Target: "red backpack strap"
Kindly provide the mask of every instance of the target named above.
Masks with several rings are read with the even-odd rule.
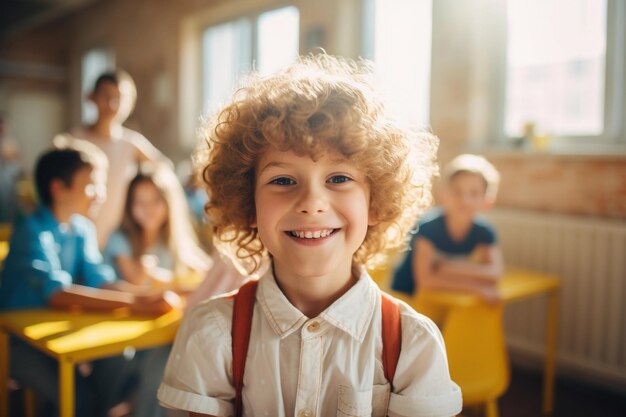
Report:
[[[242,417],[242,400],[243,380],[251,329],[256,290],[258,284],[258,280],[251,280],[242,285],[237,293],[233,296],[234,300],[231,333],[233,362],[232,366],[233,372],[233,379],[236,391],[235,396],[235,417]]]
[[[400,354],[401,346],[402,334],[400,312],[398,301],[387,293],[381,291],[382,328],[382,340],[383,344],[382,351],[382,360],[385,377],[389,382],[393,392],[393,381]]]

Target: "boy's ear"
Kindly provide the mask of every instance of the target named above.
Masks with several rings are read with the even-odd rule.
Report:
[[[60,194],[66,187],[62,180],[58,178],[53,178],[55,179],[52,179],[49,185],[50,189],[50,194],[54,202],[57,200]]]
[[[495,205],[495,198],[491,197],[487,198],[486,196],[484,203],[483,204],[483,210],[487,210],[492,209]]]

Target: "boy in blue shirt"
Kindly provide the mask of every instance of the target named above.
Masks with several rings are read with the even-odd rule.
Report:
[[[116,275],[109,266],[102,264],[102,256],[98,249],[95,228],[85,216],[92,214],[105,196],[106,160],[93,145],[85,143],[73,143],[72,148],[51,150],[43,154],[38,161],[35,170],[35,182],[41,205],[32,215],[15,225],[2,276],[0,291],[0,310],[52,307],[63,308],[74,306],[87,310],[110,311],[123,306],[136,313],[151,314],[162,314],[172,309],[172,305],[162,296],[141,297],[131,286],[113,283]],[[55,360],[16,338],[10,338],[10,377],[33,389],[41,399],[58,405],[57,364]],[[103,412],[116,402],[114,385],[122,374],[123,358],[111,358],[94,362],[90,379],[77,372],[76,416],[96,416],[96,407]],[[95,398],[91,383],[106,389],[106,394]]]
[[[495,168],[483,157],[466,154],[457,157],[443,169],[443,183],[440,198],[442,205],[429,213],[419,222],[417,231],[411,242],[411,248],[393,276],[392,289],[412,295],[420,284],[421,288],[467,291],[477,293],[487,301],[492,302],[498,300],[497,281],[502,276],[503,266],[501,251],[498,246],[495,230],[479,213],[494,204],[499,182],[499,175]]]

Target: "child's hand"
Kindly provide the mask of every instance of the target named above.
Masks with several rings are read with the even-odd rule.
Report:
[[[487,304],[492,305],[498,304],[501,300],[501,296],[497,287],[498,286],[484,286],[479,290],[479,294],[481,297]]]
[[[160,294],[151,294],[143,296],[136,296],[132,308],[133,313],[149,315],[162,315],[174,309],[182,309],[182,302],[180,297],[172,291],[166,291]]]

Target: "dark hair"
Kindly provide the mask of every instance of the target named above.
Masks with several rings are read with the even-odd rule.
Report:
[[[97,79],[94,85],[94,90],[92,91],[96,92],[99,89],[102,84],[106,82],[110,82],[116,85],[119,85],[119,80],[118,75],[114,72],[108,72],[100,75]]]
[[[76,173],[81,169],[87,167],[94,167],[94,163],[88,154],[81,150],[68,148],[66,149],[54,149],[47,151],[41,155],[36,164],[35,171],[35,182],[37,193],[43,205],[49,206],[53,203],[50,189],[50,185],[54,179],[60,179],[66,186],[70,186]]]

